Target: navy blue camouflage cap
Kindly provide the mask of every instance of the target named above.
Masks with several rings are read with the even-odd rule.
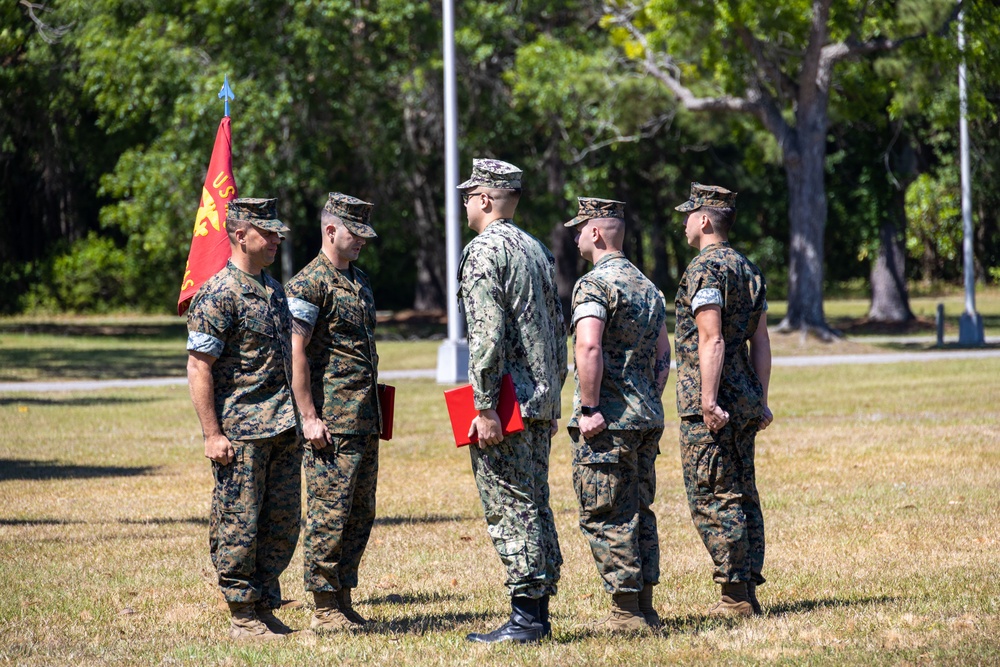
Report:
[[[509,190],[521,190],[521,183],[522,169],[501,160],[476,158],[473,162],[473,168],[471,177],[459,185],[457,189],[464,191],[480,185],[489,188]]]
[[[624,216],[625,202],[615,200],[596,198],[578,197],[578,213],[573,219],[565,223],[565,227],[573,227],[586,222],[591,219],[614,218],[624,220]]]
[[[720,186],[704,185],[692,181],[689,200],[674,208],[678,211],[685,212],[693,211],[701,207],[724,208],[736,208],[736,199],[737,193],[728,190]]]
[[[365,238],[375,238],[377,235],[370,223],[373,204],[343,193],[331,192],[325,205],[324,210],[339,218],[348,230],[358,236]]]
[[[237,221],[246,222],[261,229],[283,233],[289,232],[291,230],[277,218],[277,198],[237,198],[228,202],[226,221]]]

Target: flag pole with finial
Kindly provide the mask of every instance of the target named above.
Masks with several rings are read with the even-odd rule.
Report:
[[[229,100],[235,99],[228,82],[228,73],[224,77],[224,83],[218,95],[219,98],[224,100],[224,114],[226,117],[230,116],[229,105]]]
[[[208,168],[201,192],[200,203],[195,219],[191,245],[178,299],[178,315],[183,315],[189,307],[192,299],[204,282],[226,265],[231,253],[225,222],[228,202],[238,196],[232,164],[231,121],[229,114],[229,100],[235,99],[226,76],[218,97],[225,102],[225,113],[219,124]]]

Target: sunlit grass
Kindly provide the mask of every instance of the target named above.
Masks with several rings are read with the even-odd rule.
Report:
[[[943,304],[945,308],[946,335],[953,338],[957,336],[959,319],[965,308],[964,292],[957,288],[952,288],[940,294],[928,296],[923,295],[911,297],[910,306],[915,316],[930,325],[934,324],[938,304]],[[829,322],[834,326],[844,326],[850,322],[866,318],[870,305],[870,300],[858,298],[824,299],[824,312]],[[987,335],[1000,336],[1000,288],[977,286],[975,297],[976,310],[983,318]],[[775,300],[769,302],[768,322],[776,323],[787,314],[787,302]],[[924,333],[933,336],[935,331],[929,325]]]
[[[577,524],[566,431],[555,439],[551,471],[552,501],[565,559],[560,592],[552,605],[555,640],[538,647],[483,647],[464,642],[465,633],[495,628],[507,610],[501,568],[487,537],[466,451],[451,444],[440,386],[428,381],[398,380],[396,438],[382,445],[378,519],[362,568],[357,607],[377,623],[370,633],[321,638],[303,630],[277,646],[233,645],[226,638],[226,615],[220,610],[206,541],[211,478],[191,404],[183,387],[0,397],[0,661],[26,665],[183,664],[265,665],[414,664],[454,665],[869,664],[996,664],[1000,659],[1000,581],[996,576],[1000,506],[999,359],[977,361],[775,369],[770,397],[777,421],[758,439],[758,477],[767,520],[769,582],[759,590],[769,615],[733,624],[707,620],[702,614],[715,595],[708,558],[690,522],[680,473],[672,383],[667,388],[668,427],[661,444],[656,505],[663,556],[656,602],[667,628],[663,635],[613,640],[586,636],[577,625],[605,613],[608,602]],[[301,546],[282,581],[286,598],[303,599]],[[279,613],[295,628],[307,628],[310,610],[301,607]],[[564,404],[571,400],[571,382],[563,389]]]

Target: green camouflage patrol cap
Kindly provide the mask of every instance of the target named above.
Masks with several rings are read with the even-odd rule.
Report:
[[[737,193],[728,190],[720,186],[704,185],[692,181],[689,200],[676,207],[676,211],[687,212],[693,211],[701,207],[724,208],[736,208],[736,199]]]
[[[358,236],[365,238],[375,238],[377,235],[370,223],[371,213],[373,208],[373,204],[343,193],[331,192],[325,205],[324,210],[339,218],[348,230]]]
[[[500,160],[475,158],[473,162],[472,176],[456,187],[463,191],[479,186],[490,188],[510,190],[521,190],[521,182],[522,170],[511,164]]]
[[[226,221],[243,221],[261,229],[282,233],[289,232],[289,228],[277,219],[276,204],[277,200],[273,198],[238,198],[230,201],[227,206]]]
[[[578,197],[579,210],[575,218],[565,223],[565,227],[574,227],[587,221],[592,219],[609,218],[615,218],[624,220],[624,214],[625,202],[614,200],[595,198]]]

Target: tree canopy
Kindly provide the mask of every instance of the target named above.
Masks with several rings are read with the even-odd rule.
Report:
[[[656,0],[640,5],[572,0],[457,1],[456,6],[461,159],[464,172],[478,155],[505,158],[525,169],[526,193],[517,215],[527,229],[550,243],[556,255],[563,298],[583,267],[562,222],[575,214],[575,196],[608,196],[628,201],[628,254],[669,296],[690,256],[674,206],[685,199],[691,181],[716,182],[741,192],[734,243],[763,267],[773,294],[801,301],[803,322],[815,324],[816,302],[832,284],[878,282],[875,269],[896,243],[902,279],[953,280],[962,272],[957,254],[957,63],[951,2],[932,0],[831,2]],[[402,0],[254,0],[53,0],[46,5],[7,3],[0,12],[0,311],[137,309],[168,313],[176,301],[200,191],[222,105],[216,94],[227,73],[237,98],[232,104],[234,169],[241,196],[278,196],[280,213],[293,229],[279,268],[288,275],[304,265],[319,248],[318,214],[328,191],[340,190],[373,202],[378,241],[358,261],[372,277],[379,308],[441,308],[450,297],[445,290],[443,161],[441,23],[439,4]],[[979,276],[999,281],[1000,237],[993,181],[999,178],[997,60],[998,10],[985,0],[966,0]],[[795,188],[789,131],[807,132],[821,151],[822,217],[803,238],[801,204],[816,194]],[[802,119],[824,57],[838,62],[826,72],[827,116],[814,128]],[[822,44],[810,47],[819,11],[826,11]],[[797,261],[811,263],[805,293]],[[730,113],[741,105],[758,105],[754,113]]]

